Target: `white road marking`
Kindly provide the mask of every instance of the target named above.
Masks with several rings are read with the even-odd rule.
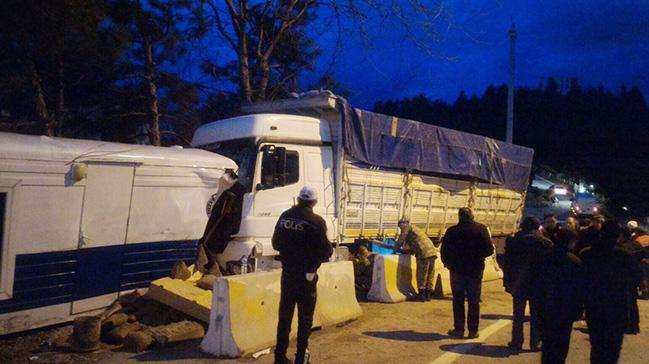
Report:
[[[458,347],[452,351],[447,352],[437,358],[428,364],[449,364],[453,362],[476,347],[490,336],[511,323],[511,321],[509,320],[500,319],[483,330],[480,331],[480,335],[479,338],[467,340],[458,345]]]

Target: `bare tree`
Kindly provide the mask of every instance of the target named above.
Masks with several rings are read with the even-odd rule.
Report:
[[[269,91],[273,88],[272,72],[281,65],[271,63],[282,50],[281,43],[298,27],[308,27],[320,13],[332,14],[335,21],[334,30],[338,32],[339,42],[347,31],[343,24],[351,24],[367,45],[371,42],[368,29],[371,20],[377,18],[389,21],[403,29],[412,43],[432,57],[447,57],[435,48],[441,39],[440,27],[444,25],[447,18],[447,10],[443,1],[424,2],[419,0],[388,1],[370,0],[271,0],[259,1],[237,0],[202,0],[207,22],[226,43],[236,56],[237,80],[242,101],[249,102],[266,99],[274,93]],[[281,77],[275,82],[288,82]]]

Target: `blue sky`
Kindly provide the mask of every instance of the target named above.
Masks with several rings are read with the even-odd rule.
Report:
[[[582,85],[605,87],[617,91],[622,84],[640,86],[647,100],[649,93],[649,0],[623,1],[582,0],[530,1],[460,1],[447,2],[449,14],[439,25],[443,41],[434,44],[435,50],[455,59],[451,61],[438,57],[431,57],[414,45],[400,28],[377,19],[371,20],[369,47],[356,36],[346,37],[332,64],[336,36],[333,25],[324,18],[322,28],[316,31],[316,38],[323,52],[316,67],[320,71],[331,68],[338,81],[349,93],[350,102],[360,107],[371,108],[375,101],[425,94],[430,97],[453,101],[461,90],[480,95],[489,84],[506,83],[509,46],[508,30],[513,18],[518,32],[516,86],[536,86],[548,77],[565,78],[577,77]]]

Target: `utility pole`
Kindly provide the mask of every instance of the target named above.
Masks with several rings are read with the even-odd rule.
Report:
[[[510,41],[509,72],[508,91],[507,110],[506,131],[506,142],[512,143],[513,139],[513,118],[514,96],[515,68],[515,54],[516,32],[514,23],[512,20],[512,26],[509,31]]]

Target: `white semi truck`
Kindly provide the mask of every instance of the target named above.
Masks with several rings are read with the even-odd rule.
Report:
[[[439,241],[448,227],[457,223],[457,209],[471,206],[478,221],[487,225],[496,240],[515,232],[522,214],[525,193],[528,183],[533,154],[531,149],[475,135],[352,108],[345,100],[325,91],[309,93],[301,98],[254,104],[243,109],[246,115],[202,125],[195,133],[192,143],[194,147],[209,150],[235,160],[239,166],[239,180],[245,188],[240,228],[218,259],[221,268],[246,256],[248,261],[255,261],[255,269],[266,269],[277,266],[271,240],[274,226],[280,214],[295,203],[295,197],[302,186],[309,185],[317,190],[320,197],[314,211],[326,219],[331,242],[342,244],[380,237],[393,237],[397,232],[397,222],[401,216],[408,216],[412,223],[424,229],[433,240]]]
[[[457,208],[471,206],[478,221],[487,224],[496,240],[514,232],[520,219],[532,160],[532,150],[474,135],[351,108],[346,101],[328,92],[316,92],[300,98],[251,105],[244,110],[247,115],[206,124],[197,130],[192,142],[195,149],[167,148],[0,133],[0,335],[71,320],[75,316],[105,307],[117,297],[168,274],[175,260],[193,260],[211,208],[222,192],[233,185],[226,172],[237,172],[239,185],[237,226],[232,227],[215,258],[222,268],[248,260],[252,270],[267,270],[280,266],[270,240],[279,215],[291,206],[301,186],[310,185],[318,191],[319,201],[314,210],[326,219],[330,240],[337,245],[353,243],[358,240],[397,235],[397,220],[404,215],[438,241],[457,220]]]

